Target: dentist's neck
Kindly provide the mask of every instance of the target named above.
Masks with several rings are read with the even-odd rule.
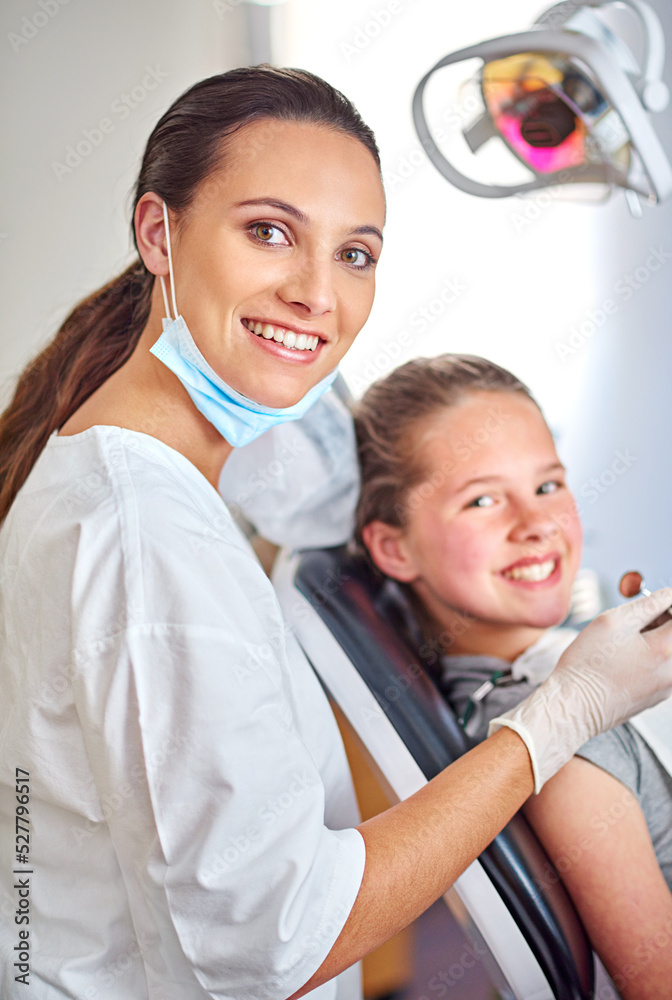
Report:
[[[145,433],[163,442],[189,460],[217,490],[222,468],[233,448],[198,410],[177,377],[150,352],[150,347],[160,338],[165,310],[159,280],[154,282],[149,317],[137,344],[129,359],[93,393],[59,431],[60,436],[74,435],[97,425],[116,426]]]
[[[178,378],[149,351],[162,334],[165,309],[159,281],[155,279],[150,315],[136,348],[124,369],[128,368],[128,376],[136,398],[140,391],[145,402],[143,408],[147,431],[181,453],[192,462],[216,489],[223,466],[233,448],[198,410]]]

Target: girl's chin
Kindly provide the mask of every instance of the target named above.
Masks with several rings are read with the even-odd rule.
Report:
[[[556,610],[550,610],[546,613],[530,616],[529,620],[525,623],[528,627],[538,629],[546,629],[559,626],[567,619],[569,613],[568,609]]]
[[[544,594],[539,592],[522,595],[523,600],[519,600],[508,606],[513,619],[517,618],[520,623],[535,628],[548,628],[561,625],[569,615],[570,601],[567,594]]]

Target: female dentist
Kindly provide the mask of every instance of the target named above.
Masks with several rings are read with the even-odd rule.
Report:
[[[411,921],[446,890],[528,797],[590,737],[666,695],[672,684],[672,623],[642,634],[639,630],[672,602],[669,589],[600,617],[570,648],[553,675],[485,741],[404,803],[358,826],[347,765],[333,717],[316,679],[283,622],[271,586],[215,490],[226,456],[273,425],[302,414],[324,390],[371,309],[385,213],[376,142],[349,102],[320,79],[300,71],[255,67],[213,77],[192,87],[165,113],[149,139],[136,189],[135,235],[140,261],[73,310],[54,340],[24,373],[0,425],[0,580],[2,907],[0,994],[15,999],[29,983],[33,1000],[200,1000],[204,997],[267,1000],[313,995],[348,1000],[359,995],[351,965]],[[418,240],[434,249],[433,234],[419,229]]]

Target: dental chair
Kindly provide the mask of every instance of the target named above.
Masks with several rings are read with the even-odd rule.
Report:
[[[400,593],[393,582],[379,577],[364,560],[350,554],[344,546],[282,555],[272,577],[285,616],[332,701],[338,705],[367,752],[393,801],[404,800],[473,746],[426,671],[405,622]],[[484,961],[492,981],[502,997],[524,1000],[587,1000],[594,995],[594,969],[591,948],[572,903],[543,850],[521,813],[517,815],[460,877],[443,898],[469,939],[487,952]]]

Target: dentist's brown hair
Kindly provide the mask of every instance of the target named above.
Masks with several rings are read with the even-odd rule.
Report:
[[[200,185],[221,166],[229,148],[228,140],[249,124],[259,120],[308,122],[357,138],[370,151],[380,170],[380,161],[375,138],[350,101],[325,81],[307,71],[262,65],[237,69],[199,82],[181,95],[161,118],[149,138],[134,193],[133,214],[140,198],[149,191],[158,194],[177,217],[178,230]],[[78,304],[65,320],[52,341],[28,366],[19,378],[13,399],[0,418],[0,524],[51,434],[60,428],[95,390],[129,359],[148,320],[155,277],[138,258],[124,272]],[[251,151],[253,155],[273,155],[273,142],[258,142]]]

